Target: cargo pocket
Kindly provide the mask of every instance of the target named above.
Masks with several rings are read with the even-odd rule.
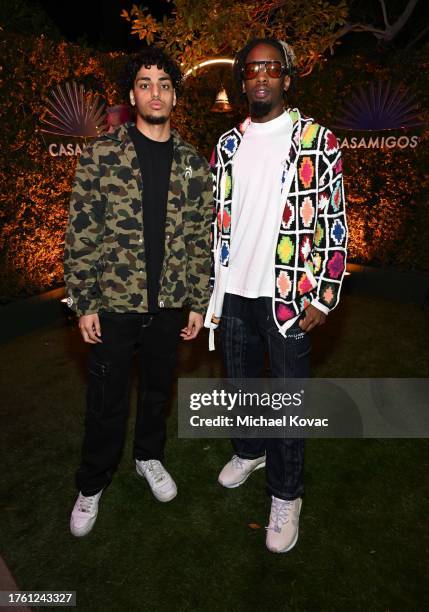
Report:
[[[105,408],[106,383],[106,379],[109,373],[110,368],[109,364],[91,361],[89,365],[89,382],[87,392],[87,405],[89,413],[100,417],[104,412]]]

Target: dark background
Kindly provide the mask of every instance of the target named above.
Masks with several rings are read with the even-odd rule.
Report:
[[[122,10],[130,10],[133,4],[141,4],[137,1],[129,0],[76,0],[64,3],[53,0],[40,0],[39,5],[56,25],[63,37],[72,42],[84,43],[102,50],[116,50],[131,51],[142,44],[137,37],[130,34],[130,24],[120,16]],[[148,7],[153,17],[160,18],[171,13],[172,5],[164,0],[145,0],[142,4]]]
[[[44,24],[49,34],[64,38],[69,41],[94,47],[104,51],[116,50],[131,51],[142,45],[137,36],[130,35],[130,24],[120,17],[121,10],[130,10],[133,4],[142,4],[149,9],[153,17],[160,18],[164,15],[171,15],[172,4],[166,0],[146,0],[142,2],[130,0],[75,0],[71,2],[59,2],[55,0],[39,0],[31,3],[32,16],[25,16],[23,6],[27,4],[24,0],[0,0],[1,14],[9,14],[7,21],[13,20],[12,12],[22,13],[17,21],[16,30],[22,32],[37,33],[34,28],[36,22],[41,23],[43,19],[36,20],[38,13],[44,13],[47,18]],[[406,48],[425,29],[425,34],[418,40],[418,47],[429,40],[429,1],[419,0],[407,24],[395,39],[394,44],[396,48]],[[350,22],[370,23],[377,27],[384,27],[381,6],[378,0],[353,0],[349,2]],[[378,47],[374,35],[362,33],[352,33],[342,39],[342,44],[337,47],[336,53],[345,54],[358,50]],[[389,19],[391,23],[403,12],[408,0],[386,0]],[[27,31],[32,28],[33,32]]]

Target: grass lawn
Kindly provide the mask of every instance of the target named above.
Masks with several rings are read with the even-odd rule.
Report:
[[[178,483],[179,495],[171,504],[161,504],[152,497],[146,484],[136,476],[132,462],[132,417],[123,458],[113,482],[101,499],[99,516],[92,534],[80,540],[72,537],[68,528],[69,514],[75,500],[74,473],[79,457],[83,421],[86,348],[80,340],[76,327],[66,325],[42,329],[2,345],[0,361],[2,390],[1,498],[1,553],[22,590],[77,590],[78,609],[92,611],[244,611],[408,611],[424,609],[428,565],[428,440],[308,440],[306,458],[306,488],[298,545],[287,555],[274,555],[265,550],[264,541],[270,503],[264,491],[264,475],[261,469],[240,488],[227,491],[217,484],[217,473],[232,453],[228,440],[177,440],[175,411],[169,419],[170,436],[166,463]],[[328,323],[314,334],[314,375],[327,377],[429,377],[427,315],[415,307],[356,296],[345,296],[341,305],[329,318]],[[193,345],[181,345],[178,375],[186,377],[215,377],[221,375],[220,353],[208,354],[205,334]]]

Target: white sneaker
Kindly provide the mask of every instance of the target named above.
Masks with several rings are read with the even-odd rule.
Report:
[[[234,488],[242,485],[252,472],[261,468],[265,467],[265,455],[255,459],[244,459],[234,455],[231,460],[227,463],[219,474],[218,481],[221,485],[227,488]]]
[[[98,514],[98,506],[102,491],[92,496],[85,496],[80,492],[73,509],[70,520],[70,530],[73,535],[77,537],[81,537],[86,535],[90,532],[94,525]]]
[[[145,478],[147,481],[156,499],[162,502],[167,502],[172,500],[177,494],[177,488],[175,482],[159,460],[136,460],[136,468],[137,474]]]
[[[302,499],[298,498],[294,500],[283,500],[272,496],[272,502],[269,523],[267,528],[266,545],[271,552],[279,553],[283,553],[287,552],[293,548],[298,540],[299,524],[299,517],[302,504]]]

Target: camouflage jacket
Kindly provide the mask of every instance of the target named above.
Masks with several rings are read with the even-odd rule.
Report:
[[[69,219],[65,242],[65,280],[69,305],[79,316],[104,310],[118,312],[146,312],[148,308],[142,198],[143,188],[139,162],[126,125],[91,142],[79,159],[71,198]],[[209,297],[210,252],[209,239],[213,197],[212,179],[207,161],[173,129],[173,157],[167,205],[165,235],[165,253],[161,275],[158,301],[161,308],[180,307],[186,303],[194,312],[205,313]]]

